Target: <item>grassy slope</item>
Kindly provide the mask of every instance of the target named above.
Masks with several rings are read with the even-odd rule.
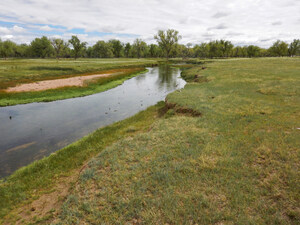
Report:
[[[159,103],[155,106],[150,107],[146,110],[141,112],[130,118],[100,129],[85,137],[79,141],[72,144],[41,160],[35,162],[18,170],[4,182],[0,183],[0,225],[1,221],[6,214],[6,220],[9,221],[20,219],[16,211],[10,211],[13,209],[29,202],[36,199],[44,193],[47,193],[53,189],[60,178],[69,177],[80,168],[81,168],[85,161],[100,152],[106,147],[123,137],[132,136],[140,132],[144,132],[149,129],[150,125],[155,121],[158,116],[159,110],[164,107],[164,103]]]
[[[88,95],[106,90],[114,87],[120,84],[125,80],[129,78],[133,75],[143,71],[144,66],[152,65],[157,63],[156,61],[148,59],[90,59],[66,60],[36,59],[31,59],[19,60],[0,60],[0,106],[20,104],[33,102],[50,101]],[[36,81],[71,77],[86,74],[90,74],[115,69],[125,69],[129,68],[133,70],[126,70],[121,74],[106,78],[101,78],[95,83],[91,83],[87,86],[83,87],[69,87],[37,92],[15,93],[5,93],[3,90],[8,87],[15,86],[22,83],[28,83]]]
[[[199,67],[184,71],[183,76],[192,81],[196,75],[205,76],[208,82],[190,83],[180,92],[171,93],[168,97],[168,104],[176,105],[175,111],[184,108],[203,113],[201,117],[189,117],[181,114],[172,116],[174,109],[167,113],[171,118],[158,120],[151,131],[131,138],[125,138],[107,148],[96,157],[90,161],[89,166],[82,171],[79,181],[63,205],[55,223],[95,223],[106,222],[110,224],[140,223],[145,224],[270,224],[299,224],[300,219],[299,198],[299,153],[300,146],[299,123],[300,59],[257,59],[218,61],[207,65],[209,69],[203,70]]]

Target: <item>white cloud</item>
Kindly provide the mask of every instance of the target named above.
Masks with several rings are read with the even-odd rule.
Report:
[[[0,27],[0,38],[3,40],[9,40],[7,39],[14,41],[19,42],[18,36],[21,35],[26,34],[26,30],[22,27],[15,25],[14,26],[9,28],[10,27]]]
[[[22,27],[15,25],[14,25],[12,29],[12,31],[17,33],[21,33],[25,32],[25,29]]]
[[[39,27],[40,30],[45,31],[51,31],[54,29],[52,28],[47,25]]]
[[[17,23],[24,27],[34,27],[37,31],[31,33],[31,39],[37,36],[47,35],[51,32],[63,32],[63,34],[52,34],[68,38],[73,29],[82,29],[86,32],[105,32],[110,34],[104,36],[90,35],[80,35],[83,40],[93,43],[100,39],[104,40],[114,38],[131,42],[138,36],[150,43],[154,43],[153,36],[159,29],[172,28],[178,30],[183,38],[181,44],[191,42],[195,44],[204,41],[223,38],[232,40],[236,43],[249,43],[267,47],[275,40],[280,39],[288,41],[300,37],[299,15],[300,7],[300,0],[294,0],[285,1],[279,0],[230,0],[226,1],[220,0],[187,0],[183,1],[179,0],[96,0],[46,0],[42,1],[38,0],[12,0],[1,2],[0,7],[1,16],[0,20]],[[30,36],[20,31],[5,28],[0,26],[0,35],[14,34],[14,40],[21,42],[30,42]],[[121,36],[117,34],[132,34],[136,36]],[[56,26],[64,27],[67,29],[56,28]],[[264,39],[271,39],[267,43]]]
[[[4,35],[3,38],[5,40],[9,39],[13,39],[14,36],[12,35]]]
[[[0,27],[0,35],[12,33],[11,32],[7,27]]]

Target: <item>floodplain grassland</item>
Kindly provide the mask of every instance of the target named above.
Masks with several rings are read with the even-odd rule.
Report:
[[[184,70],[182,76],[191,82],[182,90],[173,92],[166,98],[169,109],[164,118],[156,121],[149,132],[138,134],[132,138],[124,138],[107,148],[89,162],[88,166],[80,173],[79,181],[66,199],[54,221],[58,224],[71,223],[148,224],[299,224],[300,220],[299,198],[300,194],[299,174],[300,134],[299,128],[300,108],[300,58],[266,58],[265,59],[221,60],[206,64],[204,69],[200,66]]]
[[[145,71],[145,66],[150,66],[157,65],[157,61],[150,59],[76,59],[62,59],[58,60],[52,59],[12,59],[8,60],[0,60],[0,106],[4,106],[36,102],[52,101],[62,99],[84,96],[104,91],[112,88],[123,83],[126,79]],[[85,75],[96,74],[99,73],[112,73],[112,76],[100,78],[81,87],[66,87],[41,91],[36,91],[16,93],[8,93],[4,90],[10,87],[14,87],[20,84],[37,82],[38,81],[58,79]]]
[[[130,119],[120,122],[124,128],[120,129],[117,124],[104,128],[68,147],[70,152],[62,150],[53,155],[20,170],[8,178],[8,182],[0,184],[0,195],[5,196],[0,212],[3,221],[12,223],[16,222],[44,224],[170,224],[300,224],[300,218],[300,171],[300,123],[300,58],[260,58],[256,59],[212,60],[208,63],[184,69],[181,76],[189,82],[184,89],[172,93],[167,96],[166,103],[151,108]],[[39,213],[39,207],[32,211],[31,201],[41,201],[42,197],[49,192],[48,184],[54,191],[60,178],[67,180],[72,176],[76,177],[64,198],[47,212]],[[89,151],[94,152],[85,156],[83,161],[73,161],[73,157],[79,158]],[[72,169],[66,170],[61,162]],[[59,158],[56,164],[52,161],[55,157]],[[79,152],[73,156],[73,151]],[[165,115],[159,116],[163,111]]]

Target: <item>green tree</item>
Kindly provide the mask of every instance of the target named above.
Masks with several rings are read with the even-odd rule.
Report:
[[[257,57],[259,56],[260,48],[257,46],[251,45],[247,47],[247,53],[248,57]]]
[[[223,55],[222,48],[220,42],[217,40],[213,41],[211,41],[208,43],[209,51],[209,55],[211,58],[216,57],[222,57]]]
[[[174,56],[178,55],[176,56],[181,56],[183,58],[188,58],[189,56],[189,48],[185,45],[178,45],[177,48],[177,54]]]
[[[157,45],[153,44],[150,44],[149,49],[149,57],[156,58],[154,57],[159,57],[160,55],[160,49]]]
[[[13,57],[14,55],[14,49],[16,48],[16,44],[13,42],[9,40],[7,40],[5,41],[1,43],[0,42],[0,53],[1,57],[5,58],[5,59],[9,57]],[[0,41],[1,42],[1,39]]]
[[[209,45],[206,43],[202,43],[199,45],[195,45],[194,48],[194,53],[195,57],[199,57],[204,58],[209,57]]]
[[[15,52],[15,57],[29,57],[30,55],[30,47],[26,44],[19,44],[21,45],[16,45]]]
[[[293,42],[290,43],[288,50],[289,56],[291,56],[300,55],[300,39],[294,39]]]
[[[191,43],[187,43],[185,47],[184,45],[185,49],[184,47],[185,55],[187,57],[193,57],[194,55],[194,49],[192,47],[193,44]]]
[[[43,36],[42,38],[36,38],[32,41],[30,46],[32,55],[34,57],[39,57],[43,58],[51,56],[51,55],[53,52],[53,48],[50,41],[47,37]]]
[[[128,58],[130,54],[131,48],[131,44],[130,43],[126,43],[124,50],[124,54],[126,58],[127,57]]]
[[[52,38],[51,43],[54,49],[56,58],[59,59],[61,57],[62,57],[63,52],[68,48],[68,43],[66,43],[61,39],[53,39]]]
[[[258,56],[261,57],[269,57],[270,55],[269,51],[267,49],[261,48],[260,48]]]
[[[288,44],[282,41],[278,40],[270,47],[269,52],[274,56],[286,56],[288,53]]]
[[[219,40],[212,41],[208,43],[209,55],[211,58],[216,57],[227,57],[231,55],[233,47],[234,47],[232,43],[230,41],[222,40],[223,39]]]
[[[132,54],[133,56],[138,58],[143,57],[145,56],[147,52],[146,53],[147,48],[147,44],[143,41],[142,40],[137,38],[134,42],[132,46]]]
[[[153,37],[157,40],[157,42],[164,53],[167,60],[168,60],[171,52],[174,47],[174,45],[178,43],[178,42],[181,38],[178,31],[171,29],[169,29],[166,31],[159,30],[157,34]]]
[[[86,50],[87,57],[89,58],[93,58],[93,47],[89,46]]]
[[[172,49],[169,55],[170,58],[183,57],[183,58],[187,56],[185,56],[186,51],[185,53],[186,46],[182,44],[176,43],[172,48]],[[165,56],[163,49],[162,51],[162,56]]]
[[[110,40],[109,42],[111,45],[113,49],[114,58],[115,57],[117,57],[118,58],[122,56],[123,46],[123,45],[119,40],[113,39],[114,40]]]
[[[222,56],[224,57],[228,57],[230,54],[233,48],[233,44],[229,41],[224,40],[220,40],[220,47],[222,52]]]
[[[110,58],[114,57],[112,44],[108,42],[107,44],[105,41],[98,41],[93,47],[93,57],[100,58]]]
[[[232,56],[235,57],[246,57],[248,56],[247,51],[247,47],[242,47],[238,46],[232,49]]]
[[[81,42],[77,36],[72,36],[70,40],[69,41],[69,42],[73,47],[72,51],[75,59],[76,59],[81,56],[83,52],[86,47],[87,42]]]

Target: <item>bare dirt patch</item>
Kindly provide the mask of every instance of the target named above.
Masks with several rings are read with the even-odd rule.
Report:
[[[25,84],[21,84],[15,87],[10,87],[5,90],[7,92],[22,92],[37,91],[41,91],[50,89],[54,89],[69,86],[84,86],[85,82],[86,81],[103,77],[107,77],[113,75],[111,74],[96,74],[92,75],[78,76],[75,77],[59,79],[49,80],[40,81],[32,83]]]
[[[15,209],[11,214],[17,216],[16,221],[12,221],[8,217],[7,220],[4,224],[26,224],[34,221],[38,218],[43,218],[52,214],[53,215],[57,214],[58,210],[63,202],[64,198],[69,194],[69,191],[73,184],[76,180],[78,176],[78,171],[74,171],[72,175],[68,177],[62,177],[55,185],[51,192],[43,194],[37,199],[30,203],[24,205]]]
[[[190,108],[183,107],[179,106],[175,103],[171,103],[166,100],[165,102],[166,104],[165,109],[166,107],[165,111],[168,111],[170,109],[174,109],[176,113],[181,114],[188,115],[194,117],[198,117],[202,116],[202,113],[199,112]]]

